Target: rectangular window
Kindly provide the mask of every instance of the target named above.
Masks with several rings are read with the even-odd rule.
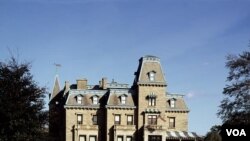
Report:
[[[79,96],[77,98],[77,104],[82,104],[82,98],[83,97]]]
[[[89,139],[89,141],[96,141],[96,136],[90,136]]]
[[[77,114],[77,124],[82,124],[83,122],[83,115],[81,114]]]
[[[121,98],[121,104],[126,104],[126,98],[127,97],[123,96]]]
[[[120,125],[121,120],[120,117],[121,119],[120,115],[115,115],[115,125]]]
[[[86,136],[82,135],[79,136],[79,141],[86,141]]]
[[[132,141],[132,136],[127,136],[126,139],[126,141]]]
[[[97,115],[93,115],[92,119],[93,123],[93,125],[97,125],[98,124]]]
[[[170,117],[169,120],[169,128],[175,128],[175,117]]]
[[[148,125],[157,125],[157,115],[148,115]]]
[[[93,104],[98,104],[98,98],[99,97],[95,96],[93,98]]]
[[[175,107],[175,100],[171,99],[173,100],[170,100],[170,107],[173,108]]]
[[[151,97],[147,100],[149,101],[149,106],[156,106],[156,98],[155,97]]]
[[[149,79],[150,81],[154,81],[155,79],[155,73],[154,72],[150,72],[149,75]]]
[[[123,136],[118,136],[117,139],[117,141],[123,141]]]
[[[127,118],[127,125],[133,125],[133,115],[128,115]]]

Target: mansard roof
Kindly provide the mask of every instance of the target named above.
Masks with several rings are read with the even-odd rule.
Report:
[[[110,89],[109,94],[107,101],[106,107],[135,107],[135,105],[132,95],[132,90],[130,89]],[[121,102],[121,98],[119,98],[123,95],[126,95],[126,100],[125,104],[122,104]]]
[[[161,65],[160,60],[158,57],[150,55],[147,55],[139,59],[139,65],[137,71],[135,72],[135,76],[134,85],[140,84],[145,85],[143,84],[151,85],[151,84],[155,85],[159,85],[166,86],[166,82],[163,70]],[[155,79],[154,81],[150,81],[149,78],[149,72],[155,72]]]
[[[104,97],[105,93],[107,93],[107,90],[83,90],[71,89],[70,91],[69,89],[69,94],[65,105],[70,106],[99,106],[102,104],[104,104],[104,100],[102,100]],[[93,105],[92,97],[94,96],[98,96],[99,100],[98,104],[97,105]],[[76,97],[78,96],[79,95],[83,96],[82,99],[82,104],[78,104],[77,101]]]
[[[174,111],[179,112],[177,111],[189,112],[189,110],[184,100],[184,95],[176,94],[171,94],[167,93],[166,96],[166,104],[167,102],[166,107],[166,111],[171,112],[176,112]],[[170,101],[171,99],[175,99],[175,107],[170,107]]]

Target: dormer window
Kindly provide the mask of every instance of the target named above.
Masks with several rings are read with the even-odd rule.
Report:
[[[120,103],[122,104],[126,104],[127,96],[127,94],[123,94],[119,96],[120,98]]]
[[[98,104],[98,97],[97,96],[93,96],[93,104],[96,104],[94,105]]]
[[[176,103],[176,99],[172,98],[171,100],[170,98],[170,106],[171,108],[175,108]]]
[[[78,96],[76,97],[77,101],[77,104],[82,104],[82,96]]]
[[[126,104],[126,98],[123,94],[123,96],[121,96],[121,104]]]
[[[152,71],[148,73],[149,79],[151,81],[155,81],[155,73],[157,72],[154,71]]]

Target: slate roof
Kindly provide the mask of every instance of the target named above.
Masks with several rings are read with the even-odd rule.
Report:
[[[166,96],[166,103],[167,101],[166,107],[166,111],[186,111],[188,112],[189,110],[185,102],[183,96],[184,98],[184,95],[176,94],[169,94],[169,92]],[[170,107],[170,100],[173,99],[175,100],[175,107],[171,108],[173,107]]]
[[[135,104],[133,99],[132,94],[130,89],[111,89],[109,92],[109,96],[107,101],[107,105],[105,106],[110,107],[135,107]],[[126,103],[124,104],[121,103],[121,96],[125,96],[126,98]]]

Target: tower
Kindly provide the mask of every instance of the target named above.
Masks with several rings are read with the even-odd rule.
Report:
[[[137,72],[135,72],[135,78],[133,86],[134,89],[136,89],[137,93],[136,97],[137,101],[137,123],[138,137],[143,137],[144,135],[144,139],[142,138],[137,139],[139,140],[147,140],[147,133],[145,129],[151,127],[155,129],[161,128],[162,130],[166,128],[165,125],[166,125],[164,117],[165,117],[166,101],[166,88],[167,84],[164,75],[160,62],[160,59],[157,57],[148,55],[143,57],[139,60],[139,66]],[[159,132],[160,135],[163,132]]]

